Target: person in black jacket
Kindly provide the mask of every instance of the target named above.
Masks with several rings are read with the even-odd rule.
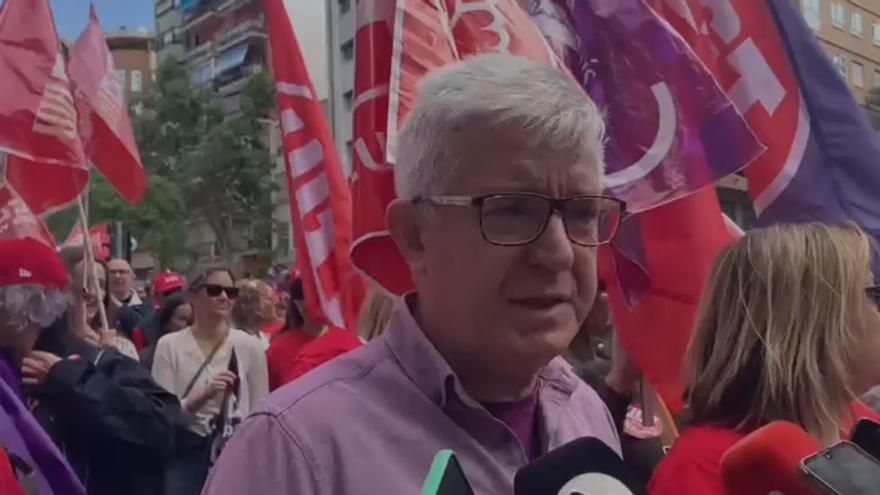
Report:
[[[110,346],[97,347],[75,337],[70,328],[69,319],[65,316],[43,331],[35,347],[44,364],[38,371],[30,370],[31,391],[30,397],[34,414],[65,455],[91,495],[154,495],[163,493],[162,480],[164,462],[173,447],[174,428],[182,422],[178,398],[154,382],[148,370],[135,360],[121,354]]]

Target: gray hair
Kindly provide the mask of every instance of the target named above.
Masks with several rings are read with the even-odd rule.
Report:
[[[71,297],[64,291],[52,289],[37,285],[21,284],[0,287],[0,327],[6,326],[21,329],[34,325],[41,327],[48,327],[69,308]]]
[[[605,127],[602,114],[580,86],[564,73],[550,65],[507,54],[483,54],[433,71],[419,84],[419,97],[407,117],[398,139],[398,151],[395,169],[395,184],[398,197],[403,199],[447,193],[445,189],[461,157],[451,156],[449,143],[453,133],[464,125],[482,121],[491,126],[513,124],[533,134],[536,148],[552,150],[574,150],[582,156],[592,155],[601,165],[604,161],[604,143]]]

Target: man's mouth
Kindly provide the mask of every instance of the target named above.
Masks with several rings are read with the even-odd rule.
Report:
[[[569,303],[570,299],[565,297],[557,296],[543,296],[539,297],[533,297],[517,298],[509,300],[515,305],[534,310],[547,310],[562,304]]]

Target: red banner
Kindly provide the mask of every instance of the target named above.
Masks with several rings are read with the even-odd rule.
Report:
[[[91,161],[128,202],[133,204],[140,201],[146,188],[147,180],[139,155],[125,100],[124,82],[119,80],[93,5],[91,9],[90,22],[71,49],[69,68],[71,80],[76,91],[76,100],[81,111],[79,123],[79,130],[88,156]]]
[[[363,296],[362,282],[354,271],[349,255],[351,243],[351,196],[330,131],[318,101],[287,12],[281,0],[264,0],[276,87],[276,98],[283,136],[287,181],[298,267],[302,277],[308,312],[317,319],[341,328],[354,329],[358,306]]]
[[[39,216],[35,215],[15,191],[7,187],[0,187],[0,260],[0,285],[27,284],[36,284],[61,289],[65,287],[67,274],[63,264],[57,258],[55,241],[46,225]]]
[[[782,191],[794,175],[805,152],[810,125],[806,107],[797,89],[798,83],[771,11],[766,3],[749,0],[649,0],[649,4],[673,26],[690,45],[729,96],[767,150],[745,170],[756,212],[760,214]]]
[[[108,227],[106,223],[102,223],[89,228],[89,237],[94,255],[95,259],[100,260],[107,260],[110,256],[109,243],[112,241],[108,231]],[[77,221],[72,228],[64,242],[61,245],[61,247],[71,247],[84,246],[84,235],[81,222]]]
[[[75,199],[88,182],[88,172],[77,130],[77,116],[63,57],[47,0],[7,0],[0,10],[0,89],[0,150],[12,156],[0,172],[0,186],[8,182],[35,213],[41,213],[61,206]]]
[[[502,0],[494,2],[474,2],[463,0],[442,0],[436,3],[422,0],[397,0],[395,10],[390,1],[360,0],[357,4],[355,115],[355,177],[353,184],[355,201],[355,242],[352,257],[359,268],[391,292],[400,294],[413,288],[408,268],[385,228],[384,217],[387,204],[394,198],[393,169],[395,146],[399,127],[415,100],[418,82],[430,71],[478,53],[501,51],[561,65],[531,20],[514,0]],[[378,118],[387,113],[387,124]]]

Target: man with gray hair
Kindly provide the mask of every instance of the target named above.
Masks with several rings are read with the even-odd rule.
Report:
[[[437,451],[452,448],[477,494],[512,493],[514,472],[534,458],[583,435],[597,437],[619,453],[619,440],[607,409],[594,391],[578,379],[559,356],[577,332],[596,295],[596,247],[612,240],[624,204],[601,195],[604,127],[600,113],[578,85],[554,68],[510,55],[482,55],[428,74],[400,135],[395,173],[398,199],[387,207],[387,226],[410,267],[417,291],[398,302],[385,334],[369,344],[319,368],[276,392],[243,424],[217,463],[204,493],[211,495],[296,493],[301,494],[417,494]]]

